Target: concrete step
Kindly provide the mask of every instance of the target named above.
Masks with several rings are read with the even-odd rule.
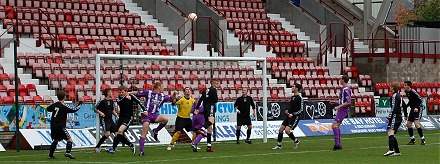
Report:
[[[161,39],[165,41],[163,42],[168,45],[172,45],[174,49],[178,50],[177,49],[176,45],[178,44],[178,36],[173,33],[173,32],[169,30],[169,27],[166,27],[156,19],[154,19],[153,15],[149,15],[147,11],[143,11],[141,7],[137,7],[137,3],[133,3],[133,1],[131,0],[123,0],[126,6],[126,9],[131,13],[137,13],[141,17],[141,21],[147,25],[151,25],[155,26],[158,35],[160,35]]]

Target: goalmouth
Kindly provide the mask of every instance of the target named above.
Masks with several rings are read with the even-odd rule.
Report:
[[[96,102],[98,102],[101,98],[101,66],[102,65],[101,60],[104,59],[117,59],[121,60],[128,59],[132,59],[155,60],[159,61],[161,60],[165,60],[188,61],[237,61],[235,62],[244,61],[254,61],[261,62],[262,74],[262,94],[263,116],[263,142],[267,144],[267,95],[268,93],[267,88],[268,84],[267,79],[267,73],[266,69],[267,63],[266,58],[248,57],[206,57],[184,56],[164,56],[142,55],[132,55],[110,54],[97,54],[95,58],[95,71],[96,69],[95,78],[95,83],[96,87],[95,91],[96,97]],[[96,139],[100,138],[100,129],[99,116],[97,113],[96,118]],[[233,76],[239,76],[238,74]]]

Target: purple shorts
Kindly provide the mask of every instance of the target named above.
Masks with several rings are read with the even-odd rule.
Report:
[[[339,109],[337,112],[336,116],[334,120],[335,122],[342,123],[343,119],[348,115],[349,111],[349,109]]]
[[[148,116],[146,116],[142,115],[141,118],[141,124],[145,123],[143,122],[155,123],[157,118],[159,115],[158,113],[149,113]]]
[[[202,114],[198,114],[193,116],[192,121],[193,127],[193,131],[199,130],[203,129],[201,128],[204,127],[205,123],[205,120],[203,112]]]

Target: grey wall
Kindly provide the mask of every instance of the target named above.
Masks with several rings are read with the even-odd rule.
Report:
[[[160,23],[162,23],[177,35],[178,31],[178,28],[182,25],[185,20],[185,18],[181,16],[179,12],[165,4],[165,2],[161,0],[132,0],[135,2],[145,11],[148,11],[148,14],[152,15],[156,20],[157,18]]]
[[[209,33],[209,19],[201,17],[210,17],[215,23],[219,25],[220,20],[224,19],[220,16],[214,11],[205,5],[202,1],[196,0],[170,0],[172,3],[180,9],[187,15],[190,13],[196,13],[198,17],[197,21],[195,23],[195,42],[198,43],[209,43],[209,36],[210,34],[213,42],[213,47],[217,49],[219,44],[214,38],[216,38],[214,36],[221,38],[221,32],[216,31],[212,33]],[[215,25],[211,22],[211,29],[218,29]],[[223,27],[219,27],[225,32],[226,28],[226,24],[224,24]]]
[[[284,17],[298,27],[308,35],[314,40],[319,40],[319,33],[321,32],[320,28],[314,19],[310,17],[306,14],[300,11],[300,9],[290,3],[290,0],[271,0],[266,2],[266,7],[270,13],[277,13]],[[326,25],[332,22],[342,22],[348,24],[345,22],[332,12],[324,7],[316,0],[302,0],[301,5],[304,9],[308,11],[319,20],[320,20],[322,25]],[[339,36],[343,35],[343,28],[337,27],[332,29],[332,33]],[[342,36],[339,40],[337,45],[342,45],[343,41],[342,40]],[[327,34],[331,34],[328,31]]]
[[[149,14],[154,16],[155,19],[156,17],[156,0],[133,0],[133,2],[137,3],[139,7],[142,7],[143,11],[148,11]]]
[[[440,29],[436,28],[415,27],[406,27],[398,30],[401,39],[418,40],[424,40],[439,41],[440,39]],[[435,43],[437,44],[431,43],[433,44],[425,44],[425,53],[428,53],[428,49],[429,49],[429,53],[432,54],[436,51],[434,51],[435,46],[437,50],[437,54],[440,54],[440,42]],[[421,44],[414,44],[415,46],[414,48],[414,52],[419,53],[423,53],[423,45]],[[405,44],[401,47],[403,47],[403,52],[411,52],[410,48],[411,44]]]
[[[174,32],[175,36],[176,34],[177,36],[179,27],[182,26],[186,19],[177,11],[173,8],[164,3],[162,0],[156,0],[156,19],[164,24],[164,26],[169,27],[170,30]]]
[[[355,63],[356,66],[360,74],[367,74],[371,76],[375,82],[402,82],[408,80],[418,82],[440,82],[440,64],[433,64],[432,60],[428,60],[428,61],[424,63],[418,62],[411,63],[407,62],[400,62],[402,63],[392,62],[388,64],[381,62],[377,62],[373,63],[359,62]]]
[[[287,1],[289,0],[270,0],[266,2],[266,9],[267,9],[269,13],[274,13],[279,14],[287,20],[294,24],[295,26],[300,28],[302,32],[303,31],[314,40],[319,40],[319,35],[320,31],[319,24],[312,18],[300,11],[301,10]],[[321,18],[319,20],[322,22]]]

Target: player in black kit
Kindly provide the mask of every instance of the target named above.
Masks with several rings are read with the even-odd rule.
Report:
[[[386,122],[388,123],[388,127],[389,145],[389,150],[383,155],[386,156],[400,156],[401,154],[399,149],[397,140],[394,135],[396,134],[401,124],[402,120],[402,99],[399,93],[400,89],[401,88],[399,83],[395,82],[391,84],[390,88],[393,92],[393,94],[391,98],[390,97],[391,105],[391,112],[387,118]]]
[[[105,97],[104,99],[99,101],[95,106],[95,112],[99,113],[101,126],[103,127],[104,134],[97,144],[94,150],[96,153],[100,153],[100,147],[103,142],[110,136],[110,133],[114,133],[117,132],[117,127],[112,118],[112,113],[115,117],[116,115],[116,120],[119,120],[119,117],[115,110],[116,107],[112,99],[112,94],[113,94],[110,88],[106,88],[103,93]]]
[[[239,140],[241,132],[241,126],[243,125],[247,125],[248,129],[247,130],[247,137],[245,141],[246,143],[251,144],[252,144],[250,138],[252,127],[252,125],[250,115],[250,107],[252,106],[253,111],[252,113],[255,118],[256,116],[256,109],[254,101],[252,97],[248,95],[248,89],[246,88],[242,88],[242,96],[237,98],[234,104],[234,106],[237,111],[237,125],[236,136],[237,140],[236,143],[239,144]]]
[[[273,148],[271,149],[281,149],[281,144],[283,136],[283,131],[285,131],[288,135],[294,142],[294,149],[297,149],[299,145],[300,141],[296,139],[293,133],[294,128],[297,126],[299,121],[300,115],[303,110],[303,100],[299,93],[302,87],[300,84],[296,83],[292,86],[292,90],[294,94],[291,99],[290,106],[291,107],[287,110],[285,112],[287,116],[282,123],[280,127],[278,137],[278,141],[277,145]]]
[[[413,145],[417,142],[416,141],[414,137],[412,125],[414,123],[418,133],[421,138],[421,145],[425,145],[426,141],[420,124],[420,120],[422,116],[423,110],[422,101],[423,101],[421,96],[413,89],[411,89],[412,85],[412,81],[405,81],[404,84],[404,88],[409,101],[408,100],[408,104],[403,103],[403,110],[405,118],[407,121],[408,134],[409,134],[411,141],[407,144],[409,145]],[[407,108],[410,107],[410,112],[408,117]]]
[[[211,146],[211,142],[212,132],[213,131],[212,126],[215,122],[216,103],[218,102],[218,97],[217,92],[218,94],[217,88],[220,82],[216,79],[211,79],[210,84],[211,82],[211,87],[206,90],[202,92],[202,95],[199,100],[195,108],[195,110],[199,108],[202,102],[203,102],[205,112],[204,113],[206,122],[204,127],[208,130],[207,139],[207,152],[214,152],[214,150]]]
[[[123,86],[121,86],[117,89],[119,89],[119,95],[116,100],[120,110],[119,119],[117,122],[118,131],[116,136],[114,140],[112,148],[107,149],[106,151],[110,153],[114,153],[119,142],[121,142],[126,145],[128,145],[133,153],[134,156],[135,154],[135,145],[129,142],[129,141],[123,134],[129,127],[132,123],[134,120],[133,121],[134,105],[132,104],[140,104],[140,105],[144,112],[146,110],[142,103],[140,101],[135,95],[131,94],[127,94],[127,87]]]
[[[81,97],[78,105],[73,108],[69,107],[68,105],[63,102],[66,98],[66,92],[64,91],[58,91],[57,96],[57,97],[59,101],[50,105],[47,109],[48,112],[52,112],[51,121],[51,137],[53,141],[50,148],[50,152],[48,158],[49,159],[50,159],[54,158],[53,154],[59,141],[63,140],[67,140],[65,157],[69,157],[71,159],[75,159],[75,157],[70,153],[72,148],[72,140],[67,130],[66,129],[66,124],[67,114],[77,112],[80,108],[83,102]]]

